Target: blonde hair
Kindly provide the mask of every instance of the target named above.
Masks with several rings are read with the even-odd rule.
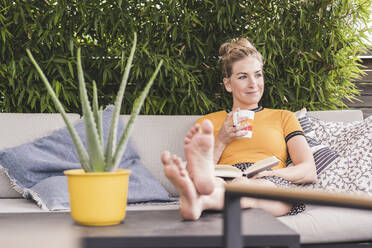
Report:
[[[237,39],[233,39],[221,45],[219,49],[219,54],[220,58],[221,68],[223,76],[229,78],[232,73],[232,64],[247,57],[252,56],[258,59],[263,66],[263,58],[262,56],[247,38],[239,38]]]

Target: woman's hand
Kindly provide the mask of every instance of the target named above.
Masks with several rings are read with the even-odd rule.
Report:
[[[250,123],[244,124],[242,124],[238,126],[234,126],[232,121],[233,115],[234,112],[239,111],[239,109],[234,110],[236,111],[231,111],[232,112],[228,113],[226,118],[218,133],[215,138],[214,155],[214,162],[217,164],[227,144],[229,144],[233,139],[241,137],[247,134],[247,131],[242,129],[248,128],[249,124]],[[242,121],[243,119],[239,120]]]
[[[233,125],[233,113],[239,111],[239,108],[234,111],[229,112],[223,124],[216,137],[216,140],[226,146],[228,144],[234,139],[242,137],[247,134],[247,130],[244,130],[250,125],[249,123],[241,124],[237,126]],[[248,119],[247,117],[239,120],[240,121],[246,120]]]

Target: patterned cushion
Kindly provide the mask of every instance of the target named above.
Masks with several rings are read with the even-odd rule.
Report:
[[[349,123],[341,122],[326,122],[313,117],[309,117],[309,121],[315,132],[316,138],[324,144],[330,147],[343,156],[349,154],[352,147],[349,144],[359,139],[363,142],[370,142],[371,135],[371,126],[372,116],[371,116],[362,121],[348,122]]]
[[[339,156],[336,152],[320,142],[316,137],[316,133],[312,126],[312,124],[309,118],[306,114],[307,113],[306,109],[302,109],[299,111],[295,112],[296,117],[297,117],[304,132],[307,141],[313,153],[314,158],[318,176]],[[291,166],[293,165],[291,160],[288,156],[287,166]]]
[[[323,144],[328,146],[333,150],[337,152],[340,156],[335,159],[322,174],[318,175],[318,181],[315,186],[319,188],[341,191],[372,193],[372,116],[362,121],[358,121],[349,123],[337,122],[326,122],[313,118],[309,118],[317,139]]]

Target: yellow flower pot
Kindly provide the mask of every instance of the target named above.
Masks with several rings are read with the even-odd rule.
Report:
[[[97,226],[113,225],[118,224],[125,218],[126,212],[128,187],[130,170],[123,169],[119,169],[114,172],[88,173],[81,169],[63,171],[67,178],[70,199],[71,217],[77,222],[84,225]]]

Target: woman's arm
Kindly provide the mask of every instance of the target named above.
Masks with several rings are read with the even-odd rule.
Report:
[[[260,173],[255,177],[272,176],[276,176],[281,177],[289,181],[296,183],[304,183],[315,182],[317,178],[316,168],[312,152],[304,136],[300,135],[296,135],[287,141],[287,146],[289,154],[294,166],[288,167],[281,169],[266,171]]]
[[[216,137],[214,146],[214,150],[213,159],[215,164],[217,164],[226,146],[227,145],[223,143]]]

